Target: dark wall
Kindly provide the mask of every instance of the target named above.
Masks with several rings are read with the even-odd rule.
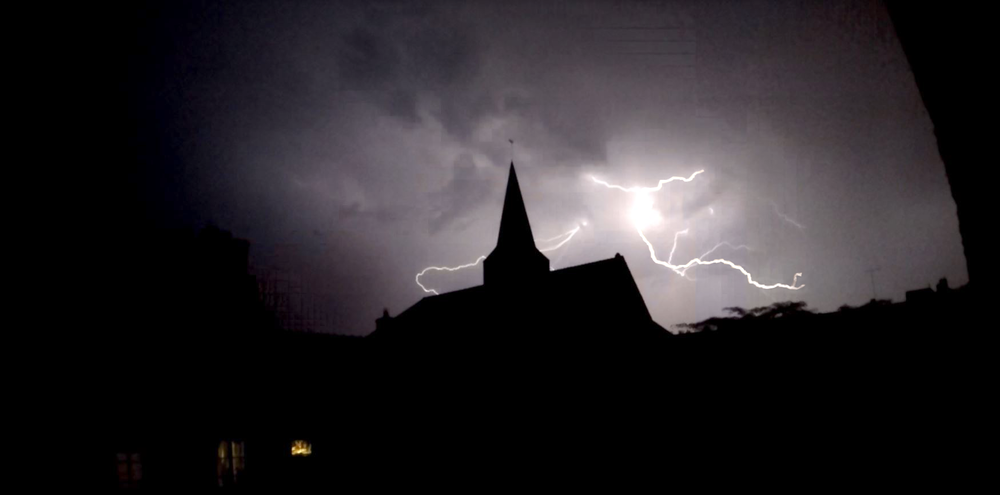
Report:
[[[994,71],[995,51],[986,19],[994,20],[986,8],[966,3],[918,2],[888,0],[887,5],[924,102],[934,126],[938,145],[955,201],[971,285],[975,287],[987,284],[995,272],[990,259],[990,241],[993,209],[987,203],[995,188],[984,174],[990,172],[995,159],[991,136],[995,115],[990,102],[995,98]]]

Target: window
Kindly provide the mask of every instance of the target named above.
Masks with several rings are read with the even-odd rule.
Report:
[[[119,484],[119,488],[138,488],[142,478],[142,472],[141,457],[139,453],[117,453],[117,468]]]
[[[291,449],[291,456],[307,456],[311,455],[311,444],[304,440],[296,440],[292,442]]]
[[[219,443],[217,464],[218,482],[219,486],[231,486],[236,484],[245,468],[245,447],[243,441],[228,441],[224,440]]]

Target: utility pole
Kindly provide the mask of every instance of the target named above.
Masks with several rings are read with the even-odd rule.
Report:
[[[875,267],[865,270],[870,276],[871,283],[873,295],[873,300],[877,300],[877,297],[875,285],[874,273],[880,270],[880,267]]]

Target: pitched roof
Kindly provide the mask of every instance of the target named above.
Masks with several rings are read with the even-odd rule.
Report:
[[[622,309],[627,309],[644,318],[651,318],[640,292],[624,259],[619,253],[615,257],[553,271],[550,275],[549,288],[560,292],[582,304],[591,299],[596,303],[608,304],[618,300],[614,305]]]
[[[460,329],[466,334],[495,325],[500,321],[519,323],[509,331],[536,330],[555,327],[552,331],[563,332],[582,327],[600,327],[610,332],[627,332],[639,326],[642,333],[667,332],[653,321],[623,257],[617,255],[612,258],[549,272],[536,286],[525,287],[521,293],[498,293],[483,285],[447,293],[425,297],[393,319],[394,330],[376,333],[419,332],[423,337],[437,331],[447,333]]]
[[[549,260],[536,248],[513,163],[510,168],[497,246],[483,262],[484,285],[443,294],[425,297],[396,317],[379,318],[374,336],[413,339],[460,338],[503,339],[512,335],[559,340],[571,336],[626,338],[665,334],[665,330],[653,321],[623,257],[619,254],[609,259],[553,271],[549,269]]]

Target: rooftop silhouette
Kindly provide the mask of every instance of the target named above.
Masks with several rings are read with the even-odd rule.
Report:
[[[536,281],[550,271],[549,261],[536,247],[513,162],[510,167],[498,238],[496,247],[484,261],[484,284],[510,285],[513,291],[517,286]]]
[[[664,338],[670,334],[652,319],[624,258],[619,254],[609,259],[552,271],[548,259],[536,248],[515,168],[511,163],[496,247],[484,261],[484,285],[424,298],[395,317],[384,315],[378,319],[375,331],[370,336],[374,340],[430,343],[482,341],[497,342],[527,338],[535,341],[566,343],[624,341]]]

